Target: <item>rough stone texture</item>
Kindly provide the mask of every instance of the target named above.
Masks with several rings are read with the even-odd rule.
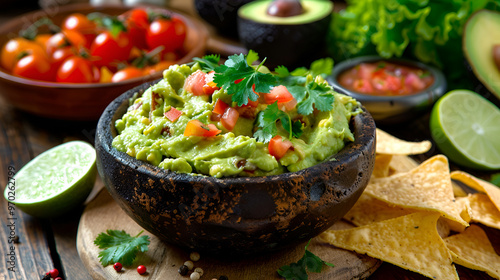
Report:
[[[308,240],[328,228],[348,211],[359,197],[367,184],[373,169],[375,152],[375,123],[367,112],[354,117],[352,125],[356,139],[330,160],[298,172],[264,177],[242,178],[225,178],[221,179],[170,172],[138,160],[111,147],[112,139],[116,134],[114,123],[126,110],[129,98],[137,91],[147,88],[150,84],[145,84],[123,94],[109,105],[99,120],[96,139],[97,161],[98,170],[109,192],[121,207],[142,227],[166,241],[187,248],[218,254],[248,254],[273,250]]]

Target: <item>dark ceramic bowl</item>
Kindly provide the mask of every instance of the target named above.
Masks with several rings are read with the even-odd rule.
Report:
[[[133,218],[139,225],[167,242],[195,250],[217,254],[241,255],[273,250],[310,239],[328,228],[345,214],[357,200],[367,185],[373,169],[375,150],[375,124],[369,113],[365,112],[353,118],[351,125],[356,139],[337,154],[320,164],[297,172],[265,177],[241,178],[216,178],[171,172],[138,160],[112,147],[112,140],[117,134],[113,124],[126,112],[131,97],[137,92],[141,92],[149,87],[149,82],[124,93],[106,108],[98,123],[95,146],[97,153],[97,164],[99,173],[111,195],[129,216]]]
[[[108,104],[125,91],[147,81],[156,80],[162,76],[161,71],[149,76],[135,78],[115,83],[93,83],[79,84],[48,82],[28,79],[12,75],[0,66],[0,94],[8,103],[17,108],[30,113],[50,118],[72,120],[97,120]],[[56,6],[48,10],[40,10],[25,14],[3,24],[0,28],[0,46],[3,46],[10,39],[17,36],[19,30],[25,28],[41,17],[48,16],[54,23],[59,24],[70,14],[76,12],[86,14],[94,12],[100,12],[112,15],[118,15],[133,8],[120,5],[112,5],[92,6],[88,4],[72,4],[63,6]],[[184,47],[186,54],[175,63],[180,64],[190,62],[194,56],[200,57],[204,55],[209,32],[201,21],[179,13],[174,13],[183,19],[187,26],[187,36]]]
[[[403,59],[395,58],[387,59],[377,56],[364,56],[343,61],[335,65],[332,74],[326,79],[333,87],[337,91],[351,96],[360,102],[371,114],[375,121],[379,124],[392,124],[401,123],[412,119],[430,110],[437,99],[439,99],[446,91],[447,84],[444,75],[440,70],[425,64],[419,62]],[[360,93],[346,89],[338,82],[337,78],[340,74],[349,69],[364,62],[375,62],[377,61],[387,61],[402,65],[413,66],[422,69],[428,70],[434,78],[434,83],[428,88],[412,95],[398,96],[377,96]]]

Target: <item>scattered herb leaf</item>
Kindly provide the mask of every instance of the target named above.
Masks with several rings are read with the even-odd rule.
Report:
[[[201,68],[204,72],[208,72],[212,71],[219,66],[220,59],[220,55],[214,54],[209,54],[211,55],[206,55],[201,58],[195,57],[194,56],[193,61],[195,61],[199,63]]]
[[[305,247],[305,251],[304,255],[297,263],[293,263],[280,267],[277,271],[278,274],[283,277],[287,280],[307,280],[308,276],[307,271],[318,273],[321,272],[323,265],[333,267],[334,265],[328,262],[322,260],[307,249],[309,245],[310,239]]]
[[[276,100],[276,102],[268,106],[264,110],[260,112],[257,118],[257,126],[259,129],[255,132],[253,136],[259,141],[265,143],[269,142],[278,132],[277,121],[280,120],[283,127],[289,134],[289,140],[293,137],[299,137],[302,133],[302,124],[300,121],[296,121],[292,122],[290,116],[285,112],[279,109]]]
[[[259,96],[253,91],[267,93],[269,92],[271,88],[277,84],[277,79],[274,75],[267,73],[262,73],[258,71],[260,66],[262,66],[265,60],[258,66],[254,68],[248,64],[244,54],[230,56],[229,57],[225,64],[220,66],[215,69],[214,82],[219,86],[225,88],[228,94],[232,96],[232,101],[237,103],[238,106],[246,105],[249,99],[253,101],[257,100]],[[240,79],[240,82],[236,83],[234,82]]]
[[[106,233],[100,233],[94,241],[95,245],[104,250],[100,252],[98,256],[102,265],[104,266],[118,262],[119,262],[126,266],[131,266],[138,252],[146,252],[150,243],[149,236],[145,235],[141,237],[142,231],[134,237],[131,236],[123,230],[122,231],[116,230],[107,230]]]

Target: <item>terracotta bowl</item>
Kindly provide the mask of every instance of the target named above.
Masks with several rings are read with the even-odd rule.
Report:
[[[149,76],[131,79],[126,81],[114,83],[100,83],[78,84],[62,83],[38,81],[19,77],[12,75],[0,66],[0,95],[9,103],[17,108],[30,113],[51,118],[73,120],[97,120],[108,104],[125,91],[148,81],[157,79],[161,77],[161,71]],[[113,15],[118,15],[132,8],[131,7],[116,5],[92,6],[88,4],[74,4],[63,6],[56,6],[48,10],[39,10],[18,17],[0,26],[0,46],[2,46],[10,39],[18,36],[18,31],[28,26],[41,17],[48,16],[54,23],[59,24],[70,14],[76,12],[86,14],[94,12],[100,12]],[[196,56],[200,57],[204,55],[209,32],[201,21],[176,12],[175,13],[185,21],[188,28],[185,44],[186,55],[175,63],[181,64],[189,62]]]
[[[378,124],[396,124],[405,122],[415,118],[430,110],[432,106],[446,91],[447,83],[443,73],[439,69],[419,62],[405,59],[397,58],[386,59],[379,56],[363,56],[343,61],[335,65],[334,69],[331,76],[326,79],[335,90],[350,96],[361,102],[371,114]],[[426,89],[417,93],[411,95],[397,96],[379,96],[364,94],[346,89],[339,83],[337,79],[340,74],[349,69],[364,62],[375,62],[377,61],[388,61],[398,64],[412,66],[429,71],[434,78],[434,83]]]
[[[111,195],[126,213],[141,226],[167,242],[195,250],[217,254],[241,255],[274,250],[312,238],[328,228],[342,217],[355,203],[367,185],[373,169],[375,152],[375,124],[369,113],[365,112],[355,117],[351,124],[356,140],[348,145],[339,153],[319,164],[297,172],[263,177],[241,178],[216,178],[171,172],[138,160],[112,147],[112,139],[117,135],[114,124],[125,113],[133,94],[149,88],[150,82],[126,92],[111,103],[106,109],[98,122],[95,146],[97,153],[97,164],[99,173]]]

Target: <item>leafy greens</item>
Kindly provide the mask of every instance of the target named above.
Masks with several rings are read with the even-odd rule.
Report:
[[[483,8],[495,10],[500,10],[500,0],[405,0],[348,0],[346,10],[334,15],[329,36],[329,51],[336,61],[344,60],[354,56],[377,54],[385,58],[396,57],[409,57],[442,68],[449,79],[456,83],[465,75],[465,67],[463,66],[462,35],[463,28],[467,20],[472,13]]]

